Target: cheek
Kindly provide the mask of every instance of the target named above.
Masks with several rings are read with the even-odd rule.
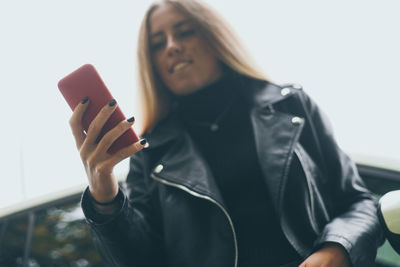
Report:
[[[197,55],[197,61],[201,64],[198,64],[201,69],[202,72],[209,72],[214,70],[216,66],[218,61],[217,60],[211,51],[207,48],[205,44],[199,46],[193,47],[194,54]]]
[[[165,59],[164,61],[161,54],[157,54],[153,56],[153,63],[158,74],[162,79],[166,78],[166,71],[167,67],[165,65]]]
[[[217,60],[209,54],[205,53],[206,54],[198,54],[200,55],[198,59],[198,64],[196,64],[196,69],[200,76],[206,76],[203,78],[207,78],[209,75],[212,79],[213,74],[218,71],[218,69],[219,65]]]

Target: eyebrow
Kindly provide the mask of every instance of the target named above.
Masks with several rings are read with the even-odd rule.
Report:
[[[187,19],[188,20],[184,20],[177,23],[173,25],[173,29],[177,29],[184,25],[189,23],[191,21]],[[155,33],[150,35],[150,39],[160,36],[163,34],[163,31],[159,31]]]

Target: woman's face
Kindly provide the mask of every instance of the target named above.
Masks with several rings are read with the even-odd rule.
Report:
[[[153,11],[149,18],[150,26],[150,48],[153,61],[157,72],[163,82],[173,93],[181,95],[189,94],[211,83],[219,78],[222,73],[220,65],[217,59],[209,48],[199,32],[188,17],[176,10],[173,6],[167,5],[162,5]]]

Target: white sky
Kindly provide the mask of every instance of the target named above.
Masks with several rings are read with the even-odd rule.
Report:
[[[86,177],[69,128],[68,122],[71,112],[57,88],[57,81],[84,63],[94,64],[121,107],[126,116],[140,118],[140,105],[136,103],[135,60],[137,31],[144,12],[150,1],[106,1],[102,0],[72,1],[38,0],[34,1],[0,0],[0,45],[1,139],[0,208],[73,186],[86,183]],[[327,113],[333,124],[339,144],[356,159],[362,160],[366,158],[396,168],[400,167],[399,120],[398,104],[400,85],[398,80],[400,67],[399,2],[386,0],[378,1],[345,0],[327,1],[308,0],[298,1],[273,0],[269,1],[250,0],[244,1],[208,0],[210,4],[220,11],[233,26],[267,74],[278,83],[294,82],[302,84],[307,91]],[[118,166],[117,174],[124,175],[128,166],[126,162]]]

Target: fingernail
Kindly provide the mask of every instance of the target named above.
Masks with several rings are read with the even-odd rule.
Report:
[[[140,142],[141,145],[145,145],[147,142],[147,140],[146,139],[142,139]]]
[[[132,118],[127,119],[128,122],[134,122],[135,120],[134,116],[130,117]]]
[[[81,104],[85,104],[89,99],[87,96],[83,98],[81,102]]]
[[[110,101],[109,104],[110,107],[114,106],[116,104],[116,100],[114,99]]]

